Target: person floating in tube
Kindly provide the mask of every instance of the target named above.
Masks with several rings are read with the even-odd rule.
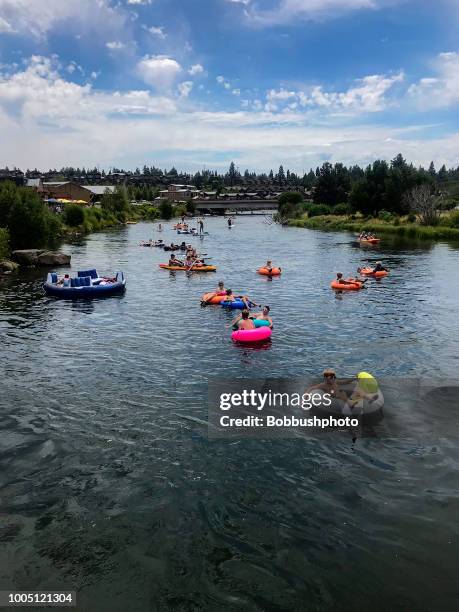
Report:
[[[383,271],[389,272],[388,268],[387,268],[383,266],[381,261],[377,261],[374,268],[372,272],[374,273],[378,272]]]
[[[345,379],[337,379],[335,370],[332,368],[326,368],[323,372],[323,382],[310,386],[305,393],[308,393],[315,389],[324,391],[334,398],[340,399],[345,402],[347,402],[348,398],[347,394],[339,387],[343,385],[348,385],[355,382],[355,378]]]
[[[237,324],[237,329],[240,330],[250,330],[255,329],[255,325],[253,321],[249,318],[249,310],[245,309],[241,312],[241,317]]]
[[[248,311],[251,307],[256,306],[258,307],[262,305],[258,304],[257,304],[249,299],[248,296],[242,295],[235,296],[232,290],[227,288],[226,293],[226,301],[231,302],[238,300],[242,301],[244,304],[244,306]]]
[[[267,260],[266,264],[263,267],[267,269],[270,276],[272,273],[273,269],[272,260]],[[279,266],[279,271],[281,271],[281,269]]]
[[[269,322],[269,326],[272,330],[273,324],[272,319],[270,315],[270,307],[268,306],[263,306],[262,311],[253,315],[251,315],[251,318],[256,319],[265,320]]]
[[[343,279],[343,274],[340,272],[338,272],[336,278],[336,282],[340,284],[347,285],[355,285],[353,284],[359,283],[363,284],[369,280],[365,278],[361,279],[353,279],[355,278],[347,279]]]
[[[348,414],[363,413],[364,403],[365,402],[370,405],[382,400],[382,397],[377,380],[372,375],[367,372],[359,372],[357,376],[357,382],[343,410],[343,414]]]

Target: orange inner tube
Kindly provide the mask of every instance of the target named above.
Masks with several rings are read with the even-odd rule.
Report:
[[[352,283],[348,284],[344,283],[340,283],[336,280],[331,282],[330,287],[335,290],[354,291],[359,290],[364,286],[361,282],[356,279],[345,279],[349,282],[352,281]]]
[[[201,301],[210,304],[219,304],[227,299],[227,297],[226,293],[220,294],[215,295],[215,292],[210,292],[206,293],[202,296]]]
[[[361,274],[374,277],[376,278],[380,278],[388,275],[388,271],[384,270],[373,272],[373,268],[362,268],[360,271]]]
[[[281,273],[281,268],[274,267],[270,269],[265,267],[262,267],[257,270],[257,272],[262,275],[275,276],[282,274]]]
[[[380,242],[380,239],[378,238],[373,238],[369,239],[359,239],[360,242],[365,243],[375,244]]]

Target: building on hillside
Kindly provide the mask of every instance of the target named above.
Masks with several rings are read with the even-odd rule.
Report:
[[[115,189],[115,186],[99,185],[80,185],[72,181],[66,181],[64,182],[44,182],[43,187],[44,191],[48,197],[58,198],[73,200],[81,200],[89,204],[99,200],[107,192],[114,193]]]
[[[43,193],[44,189],[42,179],[40,178],[27,178],[26,180],[26,184],[25,186],[34,190],[38,193]]]
[[[201,193],[194,185],[178,184],[170,184],[166,190],[160,190],[159,195],[161,199],[167,199],[171,201],[184,201],[188,199],[192,198]]]
[[[84,185],[85,189],[89,190],[92,195],[92,201],[96,201],[100,200],[102,196],[106,193],[114,194],[117,186],[111,185]]]

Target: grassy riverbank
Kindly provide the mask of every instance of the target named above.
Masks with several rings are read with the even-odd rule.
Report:
[[[440,224],[433,226],[424,226],[414,222],[410,222],[402,218],[398,220],[398,224],[384,221],[380,219],[352,219],[347,216],[329,215],[309,217],[305,215],[299,218],[289,220],[288,225],[296,227],[329,231],[350,231],[356,233],[363,231],[371,232],[377,235],[385,234],[415,239],[446,240],[454,240],[459,241],[459,227],[452,227],[451,223],[456,223],[457,217],[449,216],[444,219],[444,225]]]

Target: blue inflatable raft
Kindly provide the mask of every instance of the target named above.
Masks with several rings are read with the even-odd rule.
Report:
[[[43,288],[46,294],[54,297],[66,299],[86,299],[121,294],[125,291],[126,283],[123,272],[117,272],[114,278],[103,277],[99,277],[95,268],[90,270],[77,271],[77,277],[66,279],[59,279],[56,272],[50,272],[45,283],[43,284]]]
[[[222,308],[233,309],[242,309],[246,308],[246,307],[243,301],[239,299],[235,299],[234,301],[224,301],[220,302],[220,304]],[[248,301],[248,305],[251,307],[252,306],[252,302]]]

